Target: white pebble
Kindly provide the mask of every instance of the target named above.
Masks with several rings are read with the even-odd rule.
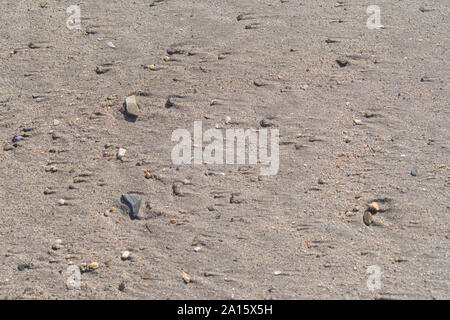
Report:
[[[127,150],[123,148],[119,148],[118,152],[117,153],[117,159],[121,160],[125,155],[127,151]]]
[[[130,257],[130,252],[128,251],[124,251],[123,253],[122,251],[121,258],[123,260],[128,260]]]

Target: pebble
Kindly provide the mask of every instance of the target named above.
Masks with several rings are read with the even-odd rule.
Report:
[[[57,250],[61,248],[62,241],[63,240],[59,239],[57,240],[53,243],[52,248],[53,250]]]
[[[362,121],[358,119],[353,119],[353,123],[356,125],[361,125],[362,123]]]
[[[229,124],[231,122],[231,118],[228,116],[226,116],[224,120],[225,124]]]
[[[129,214],[131,219],[133,219],[137,218],[140,209],[141,203],[141,199],[138,198],[134,196],[126,194],[122,195],[122,201],[129,207],[130,211],[130,213]]]
[[[64,199],[60,199],[59,198],[58,203],[60,206],[63,206],[67,203],[66,202]]]
[[[264,85],[264,82],[260,79],[255,79],[253,83],[255,84],[253,85],[260,87]]]
[[[126,287],[124,282],[121,282],[118,287],[119,291],[124,291]]]
[[[372,213],[377,213],[380,209],[380,208],[377,202],[372,202],[368,204],[368,210]]]
[[[95,270],[99,268],[99,263],[95,262],[91,262],[88,266],[88,269],[91,270]]]
[[[178,54],[185,54],[185,51],[183,50],[172,48],[170,48],[166,50],[167,54],[171,55]]]
[[[348,65],[349,63],[350,62],[346,59],[337,59],[336,61],[340,67],[344,67]]]
[[[115,49],[116,49],[116,46],[111,42],[109,42],[107,43],[108,47]]]
[[[18,142],[24,139],[24,137],[19,135],[20,136],[14,136],[12,139],[12,141],[13,143]]]
[[[60,121],[56,119],[53,121],[54,126],[58,126],[60,123]]]
[[[127,151],[127,150],[123,148],[119,148],[118,152],[117,153],[117,158],[118,160],[122,160],[122,159],[125,155]]]
[[[367,110],[364,114],[365,117],[367,118],[371,118],[375,116],[372,112],[368,111]]]
[[[96,66],[95,68],[95,72],[98,74],[103,74],[109,71],[111,69],[107,68],[103,68],[102,66]]]
[[[185,272],[183,272],[181,276],[182,276],[183,279],[186,284],[190,283],[192,281],[188,274]]]
[[[141,275],[141,279],[146,280],[150,279],[150,275],[151,276],[150,272],[146,272],[142,274]]]
[[[123,253],[122,251],[121,258],[121,259],[125,261],[126,260],[130,259],[130,252],[128,251],[124,251]]]
[[[260,121],[260,126],[264,128],[268,127],[272,127],[273,125],[274,124],[265,119],[264,119]]]
[[[22,271],[26,269],[31,269],[32,265],[31,263],[21,263],[23,264],[19,264],[17,268],[18,268],[19,271]]]
[[[413,176],[417,176],[418,174],[418,170],[416,169],[412,169],[411,174]]]
[[[174,195],[181,196],[183,195],[181,188],[182,183],[178,182],[175,182],[172,186],[172,190]]]
[[[373,218],[372,214],[368,211],[366,211],[363,216],[363,220],[364,224],[366,224],[368,226],[372,224],[373,222]]]
[[[126,106],[126,110],[127,114],[132,115],[130,116],[138,117],[139,115],[140,110],[136,100],[136,96],[133,95],[126,98],[125,104]]]

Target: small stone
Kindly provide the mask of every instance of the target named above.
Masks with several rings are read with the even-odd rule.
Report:
[[[372,213],[377,213],[380,209],[380,208],[377,202],[372,202],[368,204],[368,210]]]
[[[146,280],[150,279],[150,275],[151,276],[150,272],[146,272],[142,274],[141,275],[141,279]]]
[[[196,252],[198,252],[203,248],[199,246],[195,247],[194,250]]]
[[[226,116],[224,120],[225,124],[229,124],[231,122],[231,118],[228,116]]]
[[[46,195],[48,195],[56,193],[56,191],[55,191],[50,188],[45,188],[44,193]]]
[[[58,203],[60,206],[64,206],[66,203],[66,201],[64,199],[60,199],[59,201],[58,199]]]
[[[137,218],[140,209],[141,203],[141,199],[138,198],[134,196],[126,194],[122,195],[122,201],[129,207],[130,211],[130,213],[129,214],[131,219],[133,219]]]
[[[19,264],[17,268],[18,268],[19,271],[22,271],[26,269],[31,269],[32,265],[31,263],[21,263],[23,264]]]
[[[126,106],[126,110],[127,114],[132,115],[130,116],[138,117],[140,112],[139,105],[138,105],[136,100],[136,96],[133,95],[126,98],[125,104]]]
[[[341,59],[337,59],[336,61],[340,67],[344,67],[348,65],[349,63],[350,62],[346,59],[342,58]]]
[[[53,166],[47,167],[46,166],[45,171],[48,172],[53,172],[51,173],[57,172],[57,167],[55,165],[51,165]]]
[[[375,116],[372,112],[368,111],[367,110],[364,114],[365,117],[367,118],[371,118]]]
[[[57,119],[56,118],[53,122],[54,127],[55,126],[58,126],[60,123],[61,122]]]
[[[165,62],[168,62],[172,59],[168,56],[164,56],[163,59]]]
[[[353,119],[353,123],[356,125],[361,125],[362,123],[362,121],[358,119]]]
[[[99,268],[99,263],[95,262],[91,262],[87,267],[88,267],[88,270],[95,270]]]
[[[363,216],[363,220],[364,224],[366,224],[368,226],[372,224],[373,222],[373,218],[372,214],[368,211],[366,211]]]
[[[34,49],[41,48],[35,44],[31,42],[30,43],[29,41],[28,46],[30,49]]]
[[[146,179],[150,179],[152,176],[150,172],[148,171],[146,171],[145,176]]]
[[[282,272],[280,270],[274,271],[273,275],[274,274],[276,276],[281,275]]]
[[[265,119],[264,119],[260,121],[260,126],[264,128],[268,127],[272,127],[273,125],[274,124]]]
[[[124,282],[121,282],[118,287],[119,291],[123,291],[122,292],[124,291],[126,287]]]
[[[117,153],[117,158],[118,160],[122,160],[122,159],[125,155],[127,151],[127,150],[123,148],[119,148],[118,152]]]
[[[103,74],[111,70],[108,68],[104,68],[101,66],[96,66],[95,69],[94,69],[97,74]]]
[[[264,82],[260,79],[255,79],[253,83],[255,84],[253,85],[260,87],[264,85]]]
[[[15,143],[20,141],[24,139],[24,137],[19,135],[20,136],[15,136],[12,138],[12,142]]]
[[[182,183],[178,182],[175,182],[172,186],[172,190],[174,195],[181,196],[183,195],[181,188]]]
[[[182,276],[183,279],[186,284],[190,283],[192,281],[191,279],[186,272],[183,272],[181,276]]]
[[[171,55],[178,54],[184,54],[185,52],[185,50],[182,50],[174,48],[170,48],[166,50],[167,54]]]
[[[56,243],[53,243],[52,248],[54,250],[59,250],[61,247],[62,241],[63,240],[59,239],[54,242]]]
[[[411,174],[413,176],[417,176],[418,174],[418,170],[416,169],[412,169]]]
[[[122,252],[121,257],[122,261],[123,259],[124,261],[129,259],[130,257],[130,252],[128,251],[123,251],[125,252]]]

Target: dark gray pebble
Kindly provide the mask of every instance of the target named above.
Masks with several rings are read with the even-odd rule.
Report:
[[[129,208],[130,209],[130,213],[129,214],[131,219],[136,219],[138,215],[140,209],[141,203],[141,199],[138,198],[134,196],[126,194],[123,194],[121,200],[122,198],[122,202],[126,204]]]

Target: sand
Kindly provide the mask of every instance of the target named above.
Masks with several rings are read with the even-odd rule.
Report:
[[[449,299],[449,173],[449,1],[378,1],[383,28],[371,29],[366,26],[368,1],[270,1],[202,1],[166,0],[149,5],[151,1],[29,1],[3,0],[0,4],[0,142],[0,298],[25,299]],[[261,122],[279,130],[279,169],[276,175],[260,176],[260,165],[174,164],[171,158],[173,130],[185,129],[193,133],[195,121],[202,121],[203,129],[261,129]],[[125,193],[142,199],[138,219],[131,219],[121,198]],[[126,98],[135,94],[141,112],[135,120],[121,113]],[[80,29],[67,28],[67,8],[75,4],[80,6]],[[379,204],[371,225],[365,225],[363,215],[371,201]],[[74,268],[82,270],[79,290],[66,287]],[[121,161],[116,157],[119,147],[127,150]],[[13,143],[13,136],[23,136],[23,140]]]

